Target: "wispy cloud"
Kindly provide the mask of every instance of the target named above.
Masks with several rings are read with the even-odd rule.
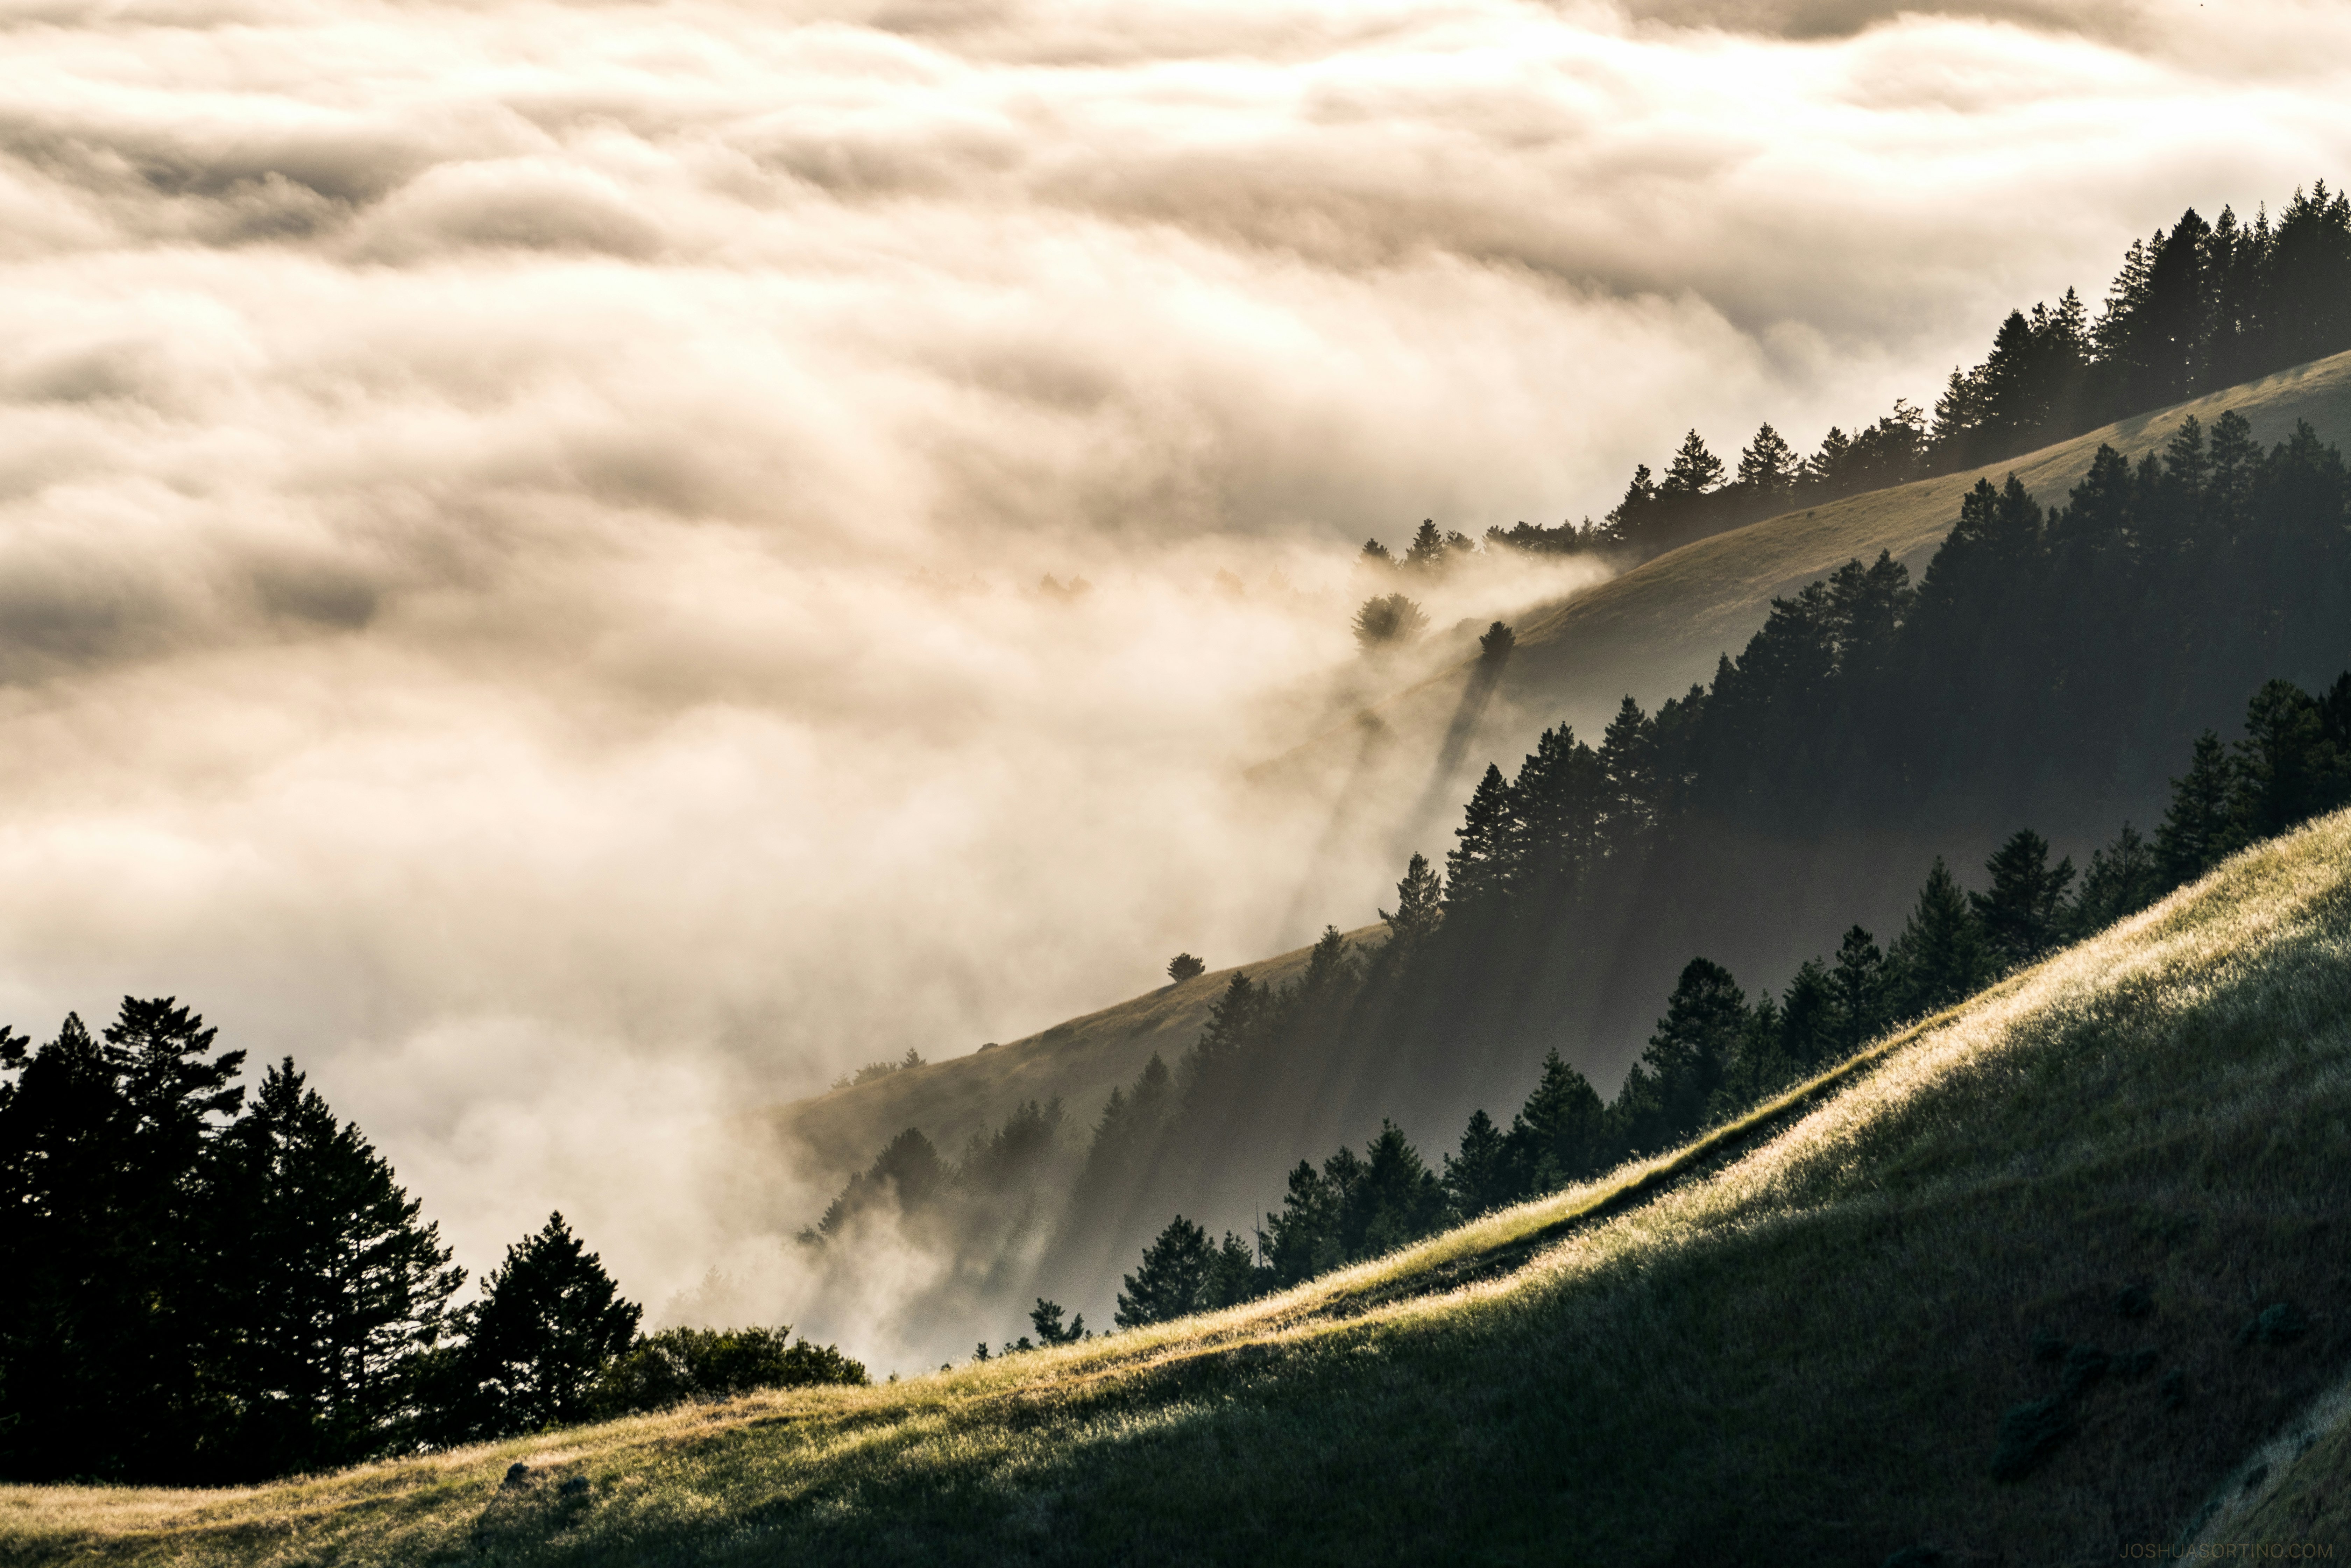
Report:
[[[649,1295],[697,1277],[726,1232],[689,1128],[909,1046],[952,1052],[1144,988],[1176,946],[1230,959],[1368,913],[1388,865],[1327,866],[1302,904],[1315,806],[1253,796],[1239,767],[1294,739],[1352,690],[1347,555],[1364,535],[1584,515],[1695,422],[1727,450],[1766,417],[1803,440],[1932,389],[2007,306],[2104,279],[2126,238],[2189,203],[2252,202],[2350,162],[2351,27],[2337,7],[1716,5],[1499,4],[607,5],[47,1],[0,21],[0,1015],[37,1029],[126,991],[180,993],[259,1051],[294,1051],[419,1184],[477,1264],[559,1202]],[[1510,608],[1491,586],[1437,606],[1445,619]],[[1095,584],[1073,603],[1033,591],[1045,572]]]

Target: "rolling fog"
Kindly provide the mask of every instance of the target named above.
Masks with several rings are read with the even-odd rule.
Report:
[[[1406,672],[1365,669],[1346,633],[1362,539],[1597,515],[1695,423],[1726,458],[1767,417],[1805,448],[1980,359],[2005,308],[2104,284],[2131,233],[2350,168],[2351,20],[2336,6],[1783,5],[1203,4],[607,5],[24,0],[0,25],[0,1018],[46,1040],[68,1009],[101,1022],[122,993],[179,995],[259,1059],[289,1052],[386,1153],[475,1270],[559,1206],[654,1312],[716,1262],[751,1269],[776,1239],[740,1217],[793,1207],[712,1126],[882,1056],[956,1054],[1147,988],[1178,947],[1226,964],[1366,920],[1397,873],[1379,832],[1328,842],[1328,802],[1249,788],[1240,773]],[[1434,598],[1436,626],[1514,611],[1584,580],[1558,569],[1486,575]],[[930,1342],[859,1343],[849,1317],[825,1327],[883,1367]]]

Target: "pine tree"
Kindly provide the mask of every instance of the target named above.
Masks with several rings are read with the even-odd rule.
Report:
[[[1656,726],[1628,694],[1604,735],[1604,743],[1597,754],[1601,770],[1604,831],[1612,853],[1632,853],[1645,844],[1656,820],[1659,803]]]
[[[1366,599],[1353,620],[1352,630],[1360,648],[1368,653],[1408,643],[1426,626],[1426,614],[1417,603],[1401,592]]]
[[[1076,1343],[1088,1336],[1084,1328],[1082,1313],[1078,1314],[1064,1327],[1062,1323],[1063,1309],[1059,1304],[1040,1297],[1029,1316],[1040,1344],[1050,1346]]]
[[[0,1473],[26,1479],[78,1476],[164,1481],[186,1479],[204,1435],[222,1417],[219,1395],[205,1380],[225,1322],[215,1249],[234,1234],[235,1219],[206,1204],[201,1177],[224,1119],[239,1109],[244,1091],[231,1086],[246,1053],[213,1051],[217,1033],[176,1000],[124,998],[117,1020],[94,1040],[78,1017],[69,1016],[55,1040],[37,1051],[1,1030],[0,1069],[16,1074],[0,1092],[0,1394],[13,1420],[0,1420]]]
[[[1403,558],[1402,566],[1428,575],[1437,575],[1447,563],[1449,543],[1447,536],[1429,519],[1425,519],[1416,531],[1413,541]]]
[[[1466,808],[1463,825],[1454,831],[1460,843],[1447,854],[1445,898],[1447,906],[1498,905],[1510,894],[1513,879],[1510,853],[1517,824],[1517,809],[1513,791],[1497,766],[1489,763]]]
[[[1992,977],[1992,961],[1969,899],[1959,887],[1939,855],[1935,860],[1911,915],[1887,959],[1900,998],[1897,1010],[1906,1017],[1922,1017],[1956,1003],[1977,991]]]
[[[599,1374],[634,1341],[643,1309],[622,1297],[597,1254],[588,1252],[557,1212],[540,1231],[509,1247],[500,1266],[485,1280],[483,1299],[463,1311],[466,1340],[440,1371],[444,1405],[426,1425],[444,1440],[478,1439],[538,1430],[587,1418],[589,1391]]]
[[[1780,1003],[1776,1046],[1792,1075],[1808,1075],[1843,1055],[1838,998],[1830,973],[1819,957],[1804,960],[1792,977]],[[1773,1085],[1761,1082],[1758,1087],[1768,1089]]]
[[[1352,1186],[1343,1207],[1342,1228],[1353,1257],[1379,1255],[1435,1232],[1443,1226],[1446,1206],[1444,1190],[1395,1124],[1384,1119],[1380,1134],[1367,1145],[1361,1180]]]
[[[1687,433],[1659,487],[1662,494],[1681,497],[1698,497],[1710,493],[1721,486],[1726,471],[1721,460],[1711,454],[1695,428]]]
[[[2189,773],[2170,781],[2173,796],[2156,836],[2156,853],[2166,886],[2174,887],[2194,881],[2239,846],[2232,806],[2234,781],[2228,756],[2218,735],[2207,729],[2194,744]]]
[[[1122,1277],[1124,1289],[1118,1294],[1114,1321],[1119,1328],[1129,1329],[1179,1318],[1196,1311],[1212,1265],[1212,1250],[1204,1228],[1178,1214],[1145,1250],[1137,1272]]]
[[[1844,936],[1830,980],[1834,998],[1837,1050],[1841,1057],[1850,1057],[1876,1037],[1888,1021],[1887,966],[1870,932],[1856,924]]]
[[[1985,862],[1991,885],[1986,894],[1970,894],[1970,903],[1989,946],[2003,967],[2019,967],[2038,961],[2064,940],[2068,926],[2066,895],[2075,874],[2069,858],[2049,866],[2047,841],[2028,828],[2014,834]]]
[[[1652,1152],[1677,1144],[1703,1127],[1707,1112],[1746,1037],[1750,1015],[1744,995],[1727,970],[1701,956],[1687,964],[1669,999],[1667,1017],[1660,1019],[1639,1060],[1652,1103],[1640,1108],[1645,1113],[1637,1132],[1643,1150]]]
[[[2154,903],[2163,891],[2162,871],[2153,847],[2126,821],[2114,842],[2094,852],[2075,902],[2074,925],[2079,934],[2089,935]]]
[[[1509,1149],[1504,1136],[1482,1108],[1474,1113],[1464,1130],[1457,1154],[1444,1156],[1442,1184],[1453,1200],[1456,1212],[1464,1218],[1472,1218],[1510,1203],[1518,1195],[1510,1166]]]
[[[1801,459],[1788,442],[1768,422],[1761,424],[1750,444],[1740,455],[1735,483],[1750,502],[1750,509],[1762,516],[1784,508],[1792,494],[1801,468]]]
[[[1228,1229],[1212,1252],[1195,1310],[1213,1311],[1251,1301],[1270,1288],[1269,1270],[1259,1267],[1254,1249],[1248,1241]]]
[[[438,1339],[445,1303],[465,1279],[431,1226],[354,1123],[340,1124],[288,1059],[268,1071],[249,1108],[221,1137],[206,1186],[208,1197],[235,1225],[222,1249],[229,1333],[210,1373],[237,1414],[210,1442],[215,1467],[242,1479],[332,1468],[375,1456],[395,1440],[423,1358]]]
[[[1605,1160],[1604,1107],[1598,1094],[1582,1072],[1565,1062],[1554,1047],[1545,1054],[1537,1085],[1515,1118],[1506,1137],[1510,1178],[1519,1197],[1547,1192],[1595,1174]]]
[[[1431,941],[1443,918],[1443,879],[1429,867],[1426,857],[1416,852],[1410,858],[1405,877],[1397,883],[1398,908],[1393,913],[1379,909],[1379,916],[1388,926],[1389,937],[1380,957],[1390,966],[1410,963]]]
[[[2283,832],[2344,802],[2344,760],[2329,739],[2322,706],[2289,681],[2273,678],[2259,690],[2247,706],[2246,737],[2234,745],[2231,811],[2239,841],[2250,842]]]

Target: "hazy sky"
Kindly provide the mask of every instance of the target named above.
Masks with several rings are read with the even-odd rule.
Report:
[[[0,1017],[45,1040],[68,1008],[102,1018],[123,992],[180,995],[261,1056],[290,1051],[389,1154],[477,1268],[559,1203],[648,1298],[700,1272],[726,1228],[696,1128],[881,1055],[956,1053],[1145,988],[1178,946],[1228,963],[1282,943],[1314,831],[1311,804],[1253,797],[1238,769],[1298,738],[1348,681],[1349,555],[1365,535],[1595,515],[1695,423],[1728,455],[1766,417],[1806,446],[1979,358],[2001,311],[2078,284],[2095,299],[2133,233],[2351,173],[2351,9],[2314,5],[1533,5],[1476,0],[1085,5],[368,4],[361,0],[7,0],[0,32]],[[1343,866],[1303,925],[1363,923],[1391,866]],[[1530,580],[1437,609],[1475,615],[1552,586]],[[1095,585],[1073,603],[1033,591],[1045,572]]]

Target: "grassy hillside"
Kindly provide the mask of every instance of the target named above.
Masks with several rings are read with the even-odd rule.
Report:
[[[2104,1562],[2211,1524],[2219,1490],[2241,1490],[2247,1457],[2307,1415],[2351,1361],[2351,812],[2250,852],[2139,916],[1875,1048],[1852,1064],[1689,1147],[1241,1309],[1064,1349],[861,1390],[773,1395],[263,1489],[204,1493],[63,1488],[0,1490],[0,1563],[245,1564],[1400,1561],[1874,1563],[1923,1547],[1950,1563]],[[2248,1515],[2236,1527],[2303,1541],[2342,1523],[2339,1489],[2308,1515]],[[1995,1480],[2001,1454],[2039,1461]]]
[[[1593,740],[1626,691],[1650,705],[1711,675],[1719,654],[1738,650],[1765,617],[1770,601],[1853,559],[1888,549],[1920,572],[1956,517],[1960,496],[1980,476],[2016,472],[2043,502],[2061,501],[2103,442],[2135,455],[2159,447],[2191,413],[2209,424],[2227,408],[2243,413],[2265,443],[2307,419],[2325,439],[2351,444],[2351,353],[2308,364],[2189,403],[2121,423],[2004,464],[1855,497],[1696,542],[1520,622],[1518,646],[1449,782],[1428,777],[1444,732],[1459,718],[1474,658],[1374,706],[1374,731],[1354,719],[1259,770],[1263,778],[1334,791],[1333,840],[1357,831],[1375,840],[1424,810],[1445,820],[1404,823],[1406,848],[1442,848],[1474,776],[1492,758],[1513,763],[1541,729],[1566,717]],[[784,1105],[758,1118],[780,1154],[813,1179],[833,1183],[866,1163],[887,1137],[914,1125],[951,1154],[976,1127],[998,1124],[1022,1101],[1062,1095],[1078,1116],[1090,1116],[1113,1084],[1127,1084],[1155,1050],[1172,1063],[1193,1042],[1229,969],[1148,994],[991,1050]],[[1833,875],[1825,887],[1788,887],[1791,940],[1802,945],[1869,908],[1870,892]],[[1584,1066],[1610,1082],[1638,1032],[1604,1041]],[[1905,849],[1880,857],[1896,895],[1906,899],[1921,871]],[[1284,979],[1303,964],[1305,948],[1246,966],[1252,978]],[[1635,1001],[1642,1018],[1654,999],[1645,991]],[[1937,846],[1964,861],[1961,845]]]
[[[2325,441],[2351,445],[2351,353],[2294,368],[2202,399],[2123,421],[2036,452],[1977,469],[1865,494],[1769,519],[1685,546],[1582,594],[1520,620],[1516,651],[1463,762],[1466,776],[1442,796],[1454,810],[1489,758],[1517,759],[1541,729],[1564,719],[1593,740],[1628,692],[1648,707],[1712,676],[1719,654],[1738,652],[1766,618],[1770,602],[1855,558],[1872,560],[1882,549],[1910,566],[1916,580],[1957,517],[1959,499],[1981,477],[1998,481],[2011,470],[2043,505],[2062,502],[2104,443],[2133,457],[2159,448],[2191,413],[2209,426],[2228,409],[2242,413],[2264,444],[2286,437],[2296,420],[2307,420]],[[1475,664],[1474,658],[1373,706],[1389,736],[1386,755],[1423,769],[1457,714]],[[1268,779],[1344,779],[1364,789],[1359,721],[1350,720],[1259,769]]]
[[[783,1105],[757,1118],[782,1152],[816,1179],[833,1180],[866,1164],[887,1139],[909,1126],[918,1127],[950,1157],[972,1131],[994,1125],[1024,1102],[1062,1096],[1075,1117],[1092,1119],[1113,1085],[1127,1086],[1155,1051],[1172,1066],[1198,1036],[1210,1007],[1235,972],[1228,967],[1156,990],[1016,1040]],[[1311,948],[1301,948],[1242,967],[1253,980],[1279,985],[1301,970]],[[1377,942],[1384,928],[1374,926],[1349,934],[1356,942]]]

